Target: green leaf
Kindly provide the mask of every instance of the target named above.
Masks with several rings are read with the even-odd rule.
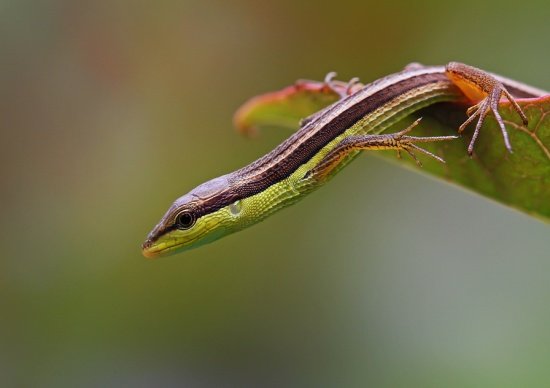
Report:
[[[300,120],[326,107],[340,99],[339,94],[322,82],[303,80],[281,90],[254,97],[249,100],[238,109],[234,116],[234,124],[237,130],[246,135],[255,135],[258,129],[273,128],[282,128],[294,130],[298,128]],[[336,89],[341,88],[344,92],[346,87],[336,80]]]
[[[550,96],[542,98],[518,101],[529,119],[528,127],[523,126],[521,120],[509,103],[500,103],[499,110],[505,122],[513,149],[513,154],[509,153],[505,148],[501,132],[493,116],[488,117],[481,129],[480,135],[475,145],[473,157],[468,157],[466,150],[474,128],[468,128],[458,140],[428,144],[426,148],[445,159],[446,165],[423,157],[423,170],[450,182],[460,185],[493,199],[546,221],[550,221],[550,114]],[[466,118],[464,114],[456,115],[456,109],[447,104],[438,104],[429,109],[418,112],[426,117],[415,133],[421,136],[456,133],[456,129]],[[387,132],[392,132],[403,128],[406,123],[401,122],[388,129]],[[395,153],[384,152],[384,156],[394,157]],[[411,160],[402,160],[411,166]]]
[[[429,173],[451,183],[464,187],[545,221],[550,221],[550,96],[536,99],[518,100],[529,120],[529,124],[526,128],[509,103],[501,103],[499,109],[508,130],[514,153],[509,153],[504,146],[501,132],[494,118],[490,114],[481,129],[472,158],[466,152],[473,128],[468,128],[459,139],[445,142],[423,143],[423,147],[444,158],[447,164],[439,163],[431,158],[417,154],[423,165],[420,169],[411,158],[404,154],[403,159],[397,159],[395,152],[387,151],[375,152],[409,167]],[[251,100],[241,108],[235,118],[235,124],[242,129],[279,127],[298,128],[300,118],[306,117],[338,100],[338,93],[322,88],[323,83],[311,83],[316,87],[304,88],[290,87],[278,92],[266,94]],[[386,129],[386,133],[396,132],[403,129],[419,116],[424,117],[421,123],[410,134],[418,136],[431,136],[456,134],[458,126],[466,119],[464,107],[448,104],[437,104],[418,112]]]

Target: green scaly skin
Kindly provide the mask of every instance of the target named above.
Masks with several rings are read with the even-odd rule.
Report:
[[[259,117],[269,117],[270,105],[274,112],[291,111],[302,103],[309,104],[321,95],[328,105],[333,100],[326,93],[330,89],[343,98],[309,117],[297,132],[268,154],[242,169],[204,183],[174,202],[162,219],[151,232],[142,247],[145,257],[153,258],[198,247],[262,221],[275,212],[293,204],[327,182],[364,150],[391,149],[406,151],[415,158],[413,151],[420,151],[442,162],[441,158],[417,146],[415,142],[450,140],[452,136],[421,137],[405,136],[412,127],[392,135],[378,135],[388,127],[421,108],[443,101],[471,103],[470,116],[459,128],[460,133],[468,123],[478,120],[467,152],[472,155],[474,143],[487,114],[491,112],[499,124],[506,148],[511,151],[508,134],[497,108],[501,97],[506,97],[527,126],[527,118],[514,99],[540,97],[548,92],[460,63],[451,62],[444,66],[427,67],[417,64],[409,65],[404,71],[385,77],[365,86],[352,82],[347,85],[337,81],[332,83],[329,77],[323,84],[306,82],[251,100],[239,110],[237,123],[245,123],[240,131],[248,132],[246,126],[254,126],[254,113],[263,112]]]
[[[422,93],[412,93],[383,106],[365,117],[342,134],[335,138],[289,176],[259,193],[243,199],[209,214],[203,216],[196,221],[192,228],[185,230],[176,229],[160,237],[147,257],[155,257],[168,255],[199,247],[262,221],[274,213],[297,202],[313,191],[322,186],[332,178],[359,155],[362,151],[353,151],[320,180],[313,176],[304,179],[305,174],[312,169],[332,150],[346,137],[363,134],[378,134],[384,131],[388,127],[421,108],[443,101],[457,101],[463,99],[457,90],[446,85],[433,85]]]

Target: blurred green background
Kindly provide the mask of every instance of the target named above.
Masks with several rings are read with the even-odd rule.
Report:
[[[269,132],[254,140],[240,138],[231,128],[232,112],[250,96],[285,86],[300,78],[321,79],[333,69],[345,80],[357,75],[365,82],[396,71],[413,60],[436,65],[457,59],[550,90],[550,3],[546,0],[516,3],[496,1],[426,2],[341,1],[330,4],[286,0],[270,3],[251,1],[98,1],[94,2],[5,0],[0,3],[0,159],[2,215],[0,219],[0,385],[54,387],[138,386],[234,387],[487,387],[548,386],[550,380],[550,236],[548,226],[495,203],[366,154],[322,190],[257,226],[194,251],[150,262],[141,256],[140,243],[173,200],[203,181],[241,167],[273,148],[289,133]]]

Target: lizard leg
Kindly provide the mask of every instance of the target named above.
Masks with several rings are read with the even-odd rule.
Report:
[[[472,155],[475,142],[479,134],[480,129],[488,113],[492,112],[496,119],[502,133],[505,145],[509,152],[513,152],[509,139],[508,133],[498,110],[498,105],[502,97],[506,97],[511,102],[512,106],[520,116],[524,125],[528,124],[527,118],[523,111],[514,98],[506,89],[503,84],[490,74],[477,68],[460,63],[454,62],[450,62],[445,68],[448,77],[464,94],[469,100],[477,103],[467,110],[468,118],[459,128],[459,133],[463,131],[471,122],[478,118],[475,130],[468,148],[468,153]]]
[[[354,77],[347,82],[343,81],[339,81],[335,79],[338,73],[334,72],[329,72],[325,77],[323,82],[323,86],[339,95],[342,99],[352,94],[363,87],[364,85],[360,83],[359,77]]]
[[[331,91],[338,95],[340,99],[328,107],[312,114],[312,115],[306,117],[301,120],[299,126],[300,128],[306,125],[310,122],[316,119],[326,112],[325,111],[341,100],[361,89],[364,85],[360,81],[358,77],[354,77],[347,82],[335,80],[337,73],[335,72],[330,72],[326,75],[322,84],[326,91]]]
[[[309,178],[321,180],[329,176],[342,160],[352,152],[363,150],[384,150],[393,149],[397,151],[399,157],[401,151],[407,152],[416,162],[420,167],[422,164],[416,157],[415,152],[423,153],[443,163],[445,162],[442,158],[416,145],[415,143],[452,140],[458,136],[440,136],[424,137],[408,136],[407,134],[419,123],[421,119],[417,119],[413,124],[401,131],[393,134],[371,135],[363,135],[351,136],[344,139],[332,150],[312,169],[305,174],[304,179]]]

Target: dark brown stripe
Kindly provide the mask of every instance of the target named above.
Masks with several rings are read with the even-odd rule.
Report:
[[[327,144],[356,123],[362,118],[392,100],[413,89],[437,82],[450,82],[444,73],[428,73],[405,79],[387,87],[374,94],[368,96],[374,84],[368,85],[360,91],[342,101],[338,106],[350,100],[359,100],[345,111],[337,115],[320,128],[318,123],[332,113],[337,107],[330,108],[326,113],[309,123],[294,134],[269,153],[247,166],[228,175],[227,186],[220,189],[218,193],[204,201],[199,202],[194,210],[197,217],[213,212],[236,201],[256,194],[291,175],[294,171],[311,158]],[[386,81],[398,75],[397,74],[382,79]],[[300,144],[293,151],[292,147],[296,144]],[[367,96],[361,100],[361,95]],[[257,170],[264,170],[260,174]],[[304,141],[305,136],[310,137]]]

